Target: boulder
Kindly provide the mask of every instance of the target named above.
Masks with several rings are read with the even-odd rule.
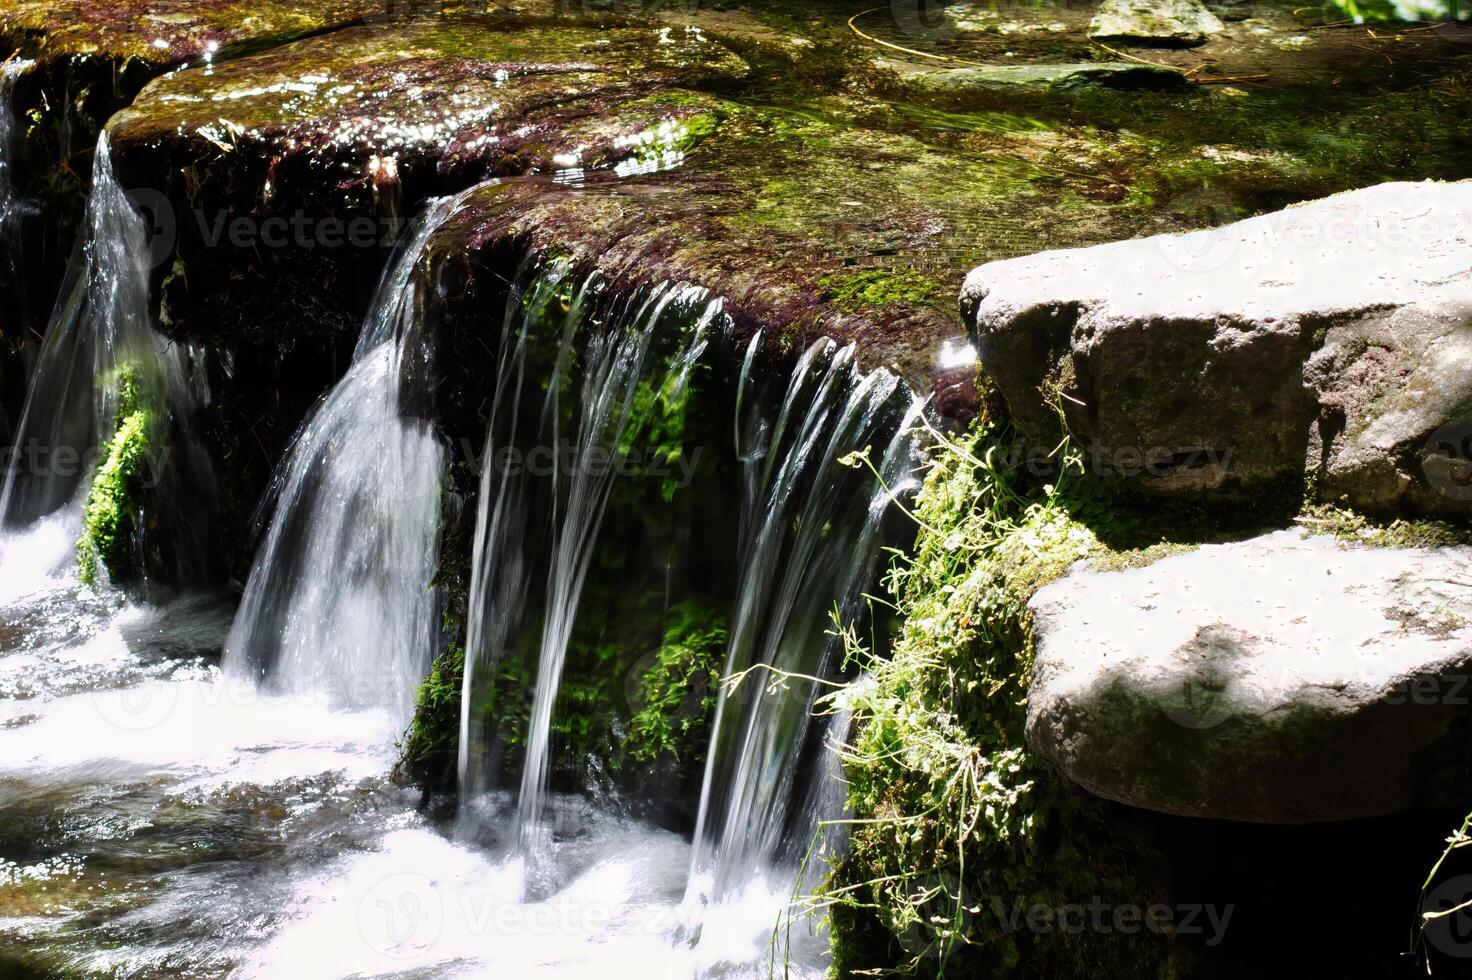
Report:
[[[969,92],[1035,92],[1070,91],[1092,86],[1133,90],[1169,90],[1190,88],[1182,73],[1161,67],[1120,61],[1059,64],[1028,64],[930,70],[906,76],[906,83],[927,92],[961,94]]]
[[[1191,47],[1203,44],[1213,35],[1225,29],[1223,23],[1198,0],[1105,0],[1089,24],[1088,36],[1097,40],[1121,42],[1168,47]]]
[[[1384,549],[1346,546],[1335,539],[1285,531],[1242,542],[1207,546],[1133,570],[1100,572],[1080,564],[1031,600],[1037,646],[1028,701],[1028,743],[1080,786],[1109,799],[1166,813],[1267,823],[1301,823],[1385,815],[1420,804],[1465,806],[1469,801],[1465,749],[1472,698],[1472,548]]]
[[[1407,511],[1452,516],[1472,514],[1468,464],[1472,455],[1472,181],[1380,184],[1210,230],[1050,252],[983,265],[970,272],[961,301],[984,369],[994,380],[1023,432],[1037,443],[1056,444],[1060,412],[1095,470],[1165,494],[1252,488],[1316,474],[1325,497],[1370,511]]]

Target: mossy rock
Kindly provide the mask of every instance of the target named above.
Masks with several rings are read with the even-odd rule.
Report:
[[[109,580],[121,580],[136,574],[139,555],[136,547],[139,531],[136,520],[141,507],[146,468],[153,462],[149,457],[157,442],[158,422],[156,412],[141,399],[133,371],[124,368],[115,380],[118,408],[115,428],[104,445],[100,464],[92,479],[83,509],[83,531],[77,545],[78,575],[84,584],[94,585],[104,571]]]

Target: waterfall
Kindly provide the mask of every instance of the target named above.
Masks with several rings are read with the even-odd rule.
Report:
[[[837,677],[839,641],[831,632],[834,611],[848,625],[861,613],[862,594],[873,574],[881,527],[893,494],[910,488],[916,452],[910,426],[918,409],[900,380],[885,370],[861,375],[855,368],[853,348],[820,339],[802,354],[773,413],[750,386],[759,337],[748,348],[738,406],[737,441],[745,478],[738,588],[724,671],[727,678],[750,672],[732,694],[720,699],[707,757],[686,902],[696,917],[702,905],[725,900],[759,873],[790,880],[813,833],[819,807],[792,805],[812,788],[798,784],[801,775],[822,774],[826,726],[813,715],[822,680]],[[875,446],[884,447],[873,463],[884,483],[878,486],[867,469],[849,466],[844,458]]]
[[[863,590],[872,583],[892,494],[911,490],[917,453],[911,424],[920,408],[901,381],[888,371],[859,372],[853,348],[822,339],[803,352],[789,373],[758,364],[766,348],[760,335],[747,344],[734,385],[733,463],[742,475],[735,551],[702,559],[735,570],[724,674],[751,673],[730,697],[719,698],[706,762],[684,906],[701,932],[699,959],[711,968],[746,956],[754,936],[771,929],[789,888],[796,884],[821,821],[840,815],[846,795],[830,740],[845,738],[847,722],[814,715],[823,680],[842,680],[841,641],[831,633],[834,612],[849,624],[863,617]],[[597,274],[580,279],[566,262],[550,262],[518,276],[504,315],[482,469],[472,573],[460,741],[461,813],[472,834],[498,824],[511,795],[503,785],[507,717],[525,721],[524,755],[509,840],[524,896],[542,894],[554,879],[548,786],[554,713],[575,631],[583,592],[616,479],[608,466],[589,465],[639,441],[638,387],[682,388],[707,350],[731,350],[724,312],[702,290],[661,285],[616,301]],[[720,926],[709,926],[708,908],[735,901],[755,881],[767,890]],[[880,480],[854,456],[871,452]],[[810,862],[801,881],[812,882],[819,870]],[[530,704],[520,702],[518,685],[531,688]],[[532,465],[540,449],[550,466]]]
[[[18,126],[10,101],[15,82],[33,63],[28,60],[13,58],[0,66],[0,283],[6,297],[14,300],[18,309],[8,310],[0,324],[0,331],[13,334],[24,328],[25,292],[21,259],[20,224],[26,205],[18,196],[13,169],[20,146],[17,130]]]
[[[380,282],[355,349],[351,367],[302,424],[276,474],[268,497],[275,509],[226,644],[226,676],[251,681],[270,694],[324,700],[334,707],[386,709],[403,725],[410,719],[416,687],[426,673],[436,638],[434,576],[438,561],[444,449],[427,421],[412,416],[407,407],[424,382],[410,369],[424,297],[421,267],[431,235],[454,213],[464,195],[433,200]]]
[[[531,655],[537,669],[513,836],[534,874],[550,839],[546,816],[553,714],[579,604],[617,472],[617,456],[637,439],[644,420],[637,401],[641,389],[678,400],[720,309],[702,290],[665,283],[600,310],[604,281],[597,274],[578,280],[565,263],[551,263],[510,296],[498,356],[497,383],[485,446],[473,568],[460,752],[461,787],[467,799],[482,795],[492,784],[494,673],[507,656]]]
[[[9,529],[21,529],[62,510],[80,512],[98,459],[131,423],[148,442],[134,479],[142,485],[153,520],[134,519],[132,555],[138,571],[163,565],[177,578],[197,577],[206,566],[204,538],[214,511],[214,488],[209,466],[192,435],[193,414],[207,400],[199,351],[165,338],[155,330],[149,300],[153,245],[148,225],[115,177],[105,132],[96,147],[82,246],[75,253],[45,335],[0,492],[0,524]],[[166,529],[143,542],[147,523]]]

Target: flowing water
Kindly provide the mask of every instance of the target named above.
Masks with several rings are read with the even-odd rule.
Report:
[[[851,455],[878,445],[875,466],[892,492],[907,490],[914,461],[909,394],[892,374],[857,372],[851,348],[818,341],[777,385],[756,381],[760,337],[752,339],[737,379],[735,445],[746,492],[732,498],[729,519],[740,524],[737,547],[723,559],[736,583],[725,674],[755,674],[720,704],[702,788],[695,841],[678,869],[663,873],[663,941],[686,952],[683,970],[724,975],[757,972],[777,954],[800,974],[822,971],[826,951],[806,923],[774,948],[773,937],[804,865],[820,870],[843,835],[818,835],[819,823],[842,815],[843,787],[826,738],[846,734],[846,723],[814,718],[815,701],[826,685],[842,682],[830,616],[836,612],[852,623],[872,577],[880,530],[891,497]],[[512,298],[505,322],[480,495],[460,751],[463,832],[505,856],[508,891],[534,902],[555,894],[566,881],[568,852],[590,833],[581,804],[547,791],[554,719],[583,592],[614,482],[613,468],[588,465],[636,442],[632,432],[645,422],[632,407],[641,381],[660,391],[683,390],[708,351],[730,346],[730,323],[702,291],[662,285],[609,312],[600,308],[601,279],[574,277],[556,264],[527,277]],[[524,746],[508,745],[501,719],[512,707],[499,687],[507,660],[533,664],[533,694]],[[503,461],[530,459],[540,445],[558,462],[545,473]],[[521,749],[520,780],[505,760]]]
[[[847,721],[812,716],[821,682],[842,679],[827,612],[859,613],[889,495],[847,455],[878,446],[873,462],[893,489],[908,481],[907,393],[891,376],[855,371],[851,350],[820,342],[790,371],[759,368],[755,341],[741,368],[722,376],[711,357],[735,346],[720,303],[696,288],[667,284],[616,300],[604,281],[551,262],[523,275],[505,316],[482,475],[461,740],[462,806],[451,823],[391,777],[415,688],[438,644],[435,589],[446,458],[440,440],[414,410],[426,291],[425,247],[458,199],[435,201],[384,276],[347,373],[304,422],[268,494],[270,519],[238,609],[227,596],[149,591],[147,603],[77,581],[78,492],[16,483],[18,518],[0,540],[0,949],[0,974],[97,976],[734,977],[823,975],[827,943],[814,921],[793,914],[792,895],[813,886],[842,835],[816,832],[843,809],[844,785],[829,741],[846,733]],[[637,477],[610,462],[670,436],[654,406],[684,410],[696,385],[704,398],[730,381],[736,426],[723,426],[740,492],[729,493],[730,549],[702,557],[729,585],[728,673],[765,665],[793,676],[755,675],[720,704],[694,839],[642,817],[613,791],[579,792],[555,785],[566,674],[588,620],[587,594],[625,585],[601,563]],[[73,387],[32,396],[32,432],[49,445],[85,445],[116,410],[108,373],[156,341],[129,267],[104,260],[137,217],[108,174],[103,146],[89,242],[41,370]],[[498,665],[518,657],[527,667],[524,737],[508,750],[484,713],[496,707]],[[164,356],[159,384],[187,379],[189,364]],[[672,558],[653,562],[671,596],[682,587]],[[537,466],[529,450],[547,447],[552,465]],[[521,768],[491,764],[511,751]]]
[[[444,449],[426,421],[410,416],[403,406],[406,352],[423,301],[417,273],[430,235],[455,211],[457,198],[434,201],[382,281],[361,333],[350,369],[301,426],[273,482],[274,517],[255,561],[227,647],[226,668],[230,677],[260,683],[265,690],[349,707],[386,709],[402,727],[409,720],[415,689],[427,671],[436,636],[433,579],[438,560],[441,489],[445,466]]]
[[[26,209],[26,202],[21,198],[15,185],[14,167],[19,149],[19,128],[12,106],[12,92],[16,80],[34,64],[26,59],[12,58],[0,66],[0,292],[11,304],[0,321],[0,330],[8,333],[20,330],[24,322],[25,296],[21,259],[20,225]]]
[[[504,328],[499,359],[500,388],[492,412],[483,460],[505,460],[507,448],[548,449],[554,462],[541,473],[529,465],[490,465],[483,467],[481,533],[477,535],[469,644],[472,656],[466,679],[467,706],[487,697],[477,688],[516,641],[513,630],[530,615],[525,605],[534,598],[525,581],[528,574],[545,575],[541,609],[531,615],[542,624],[536,643],[536,679],[518,799],[515,835],[521,856],[539,866],[551,842],[546,810],[552,716],[582,592],[617,471],[608,461],[630,440],[641,421],[634,402],[643,382],[674,399],[680,398],[693,362],[704,349],[708,327],[721,310],[698,290],[663,285],[625,304],[605,330],[588,339],[582,330],[603,284],[596,276],[574,284],[565,268],[556,267],[534,280],[530,293]],[[556,326],[551,378],[539,406],[522,404],[540,333],[550,324],[546,309],[567,296],[567,309]],[[489,755],[484,728],[470,728],[461,742],[465,759]],[[484,791],[479,768],[462,765],[471,797]],[[564,383],[578,364],[575,407],[564,404]],[[656,350],[661,331],[673,328],[681,337],[672,350]],[[528,426],[521,415],[529,409],[535,416]]]
[[[214,511],[214,489],[209,467],[191,434],[194,413],[208,398],[196,350],[170,341],[155,330],[148,297],[153,245],[148,224],[114,174],[106,137],[97,145],[85,221],[86,239],[73,259],[45,335],[0,492],[0,526],[14,531],[63,510],[82,511],[89,478],[127,414],[146,413],[156,437],[145,454],[140,475],[154,523],[167,531],[134,547],[140,563],[151,548],[179,580],[197,577],[207,565],[206,538]]]
[[[909,401],[896,377],[880,370],[861,376],[853,366],[853,350],[822,339],[808,348],[793,371],[774,418],[750,405],[749,370],[743,372],[741,406],[748,408],[738,449],[745,475],[738,591],[724,676],[747,676],[736,696],[720,700],[706,770],[691,875],[692,888],[718,901],[731,893],[751,868],[767,865],[805,843],[810,827],[793,828],[789,820],[795,781],[803,763],[816,699],[834,675],[840,643],[833,634],[835,615],[841,624],[856,623],[863,588],[870,584],[879,530],[890,497],[885,493],[857,493],[866,478],[853,455],[877,444],[885,449],[872,463],[893,493],[907,491],[914,460]],[[749,364],[761,338],[754,338],[747,354]]]

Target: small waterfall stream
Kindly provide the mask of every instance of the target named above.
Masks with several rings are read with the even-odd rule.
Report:
[[[738,900],[753,883],[769,876],[778,888],[789,885],[808,855],[819,821],[841,816],[842,794],[822,784],[840,779],[832,764],[827,719],[814,717],[815,702],[829,684],[842,680],[833,616],[846,625],[859,621],[863,590],[871,584],[881,529],[892,495],[910,489],[917,454],[911,424],[919,409],[897,378],[885,370],[861,374],[854,368],[853,349],[822,339],[809,346],[793,369],[774,416],[751,388],[759,335],[751,341],[739,384],[737,450],[744,472],[738,588],[723,676],[743,679],[718,705],[705,770],[686,895],[687,915],[698,926],[713,906]],[[883,447],[872,463],[881,476],[881,485],[850,455]],[[839,719],[832,734],[846,738],[846,723]]]
[[[446,453],[428,423],[408,414],[404,403],[406,348],[421,312],[421,284],[417,276],[429,237],[455,211],[459,198],[442,198],[432,203],[383,277],[362,328],[350,369],[303,423],[273,481],[274,516],[255,561],[227,644],[226,675],[261,684],[269,692],[323,700],[338,707],[387,709],[403,727],[410,717],[415,689],[426,672],[435,641],[435,595],[430,585],[438,561],[440,505]]]
[[[133,555],[141,573],[152,553],[155,566],[165,562],[182,578],[198,577],[207,566],[205,539],[214,510],[214,488],[209,466],[192,435],[194,413],[208,400],[197,350],[173,342],[156,331],[150,307],[151,241],[147,224],[114,174],[106,136],[97,145],[85,221],[85,239],[73,260],[48,325],[0,491],[0,527],[18,531],[54,514],[68,527],[77,527],[90,476],[109,454],[109,442],[130,423],[147,436],[139,479],[145,488],[153,521],[134,520]],[[144,542],[145,526],[151,522],[164,530]]]
[[[734,446],[744,489],[728,517],[740,525],[735,551],[722,559],[736,585],[723,674],[752,673],[729,697],[718,697],[693,846],[687,859],[680,933],[698,946],[689,967],[699,973],[749,961],[776,925],[820,822],[841,815],[845,793],[827,739],[846,735],[846,724],[813,715],[824,681],[840,682],[839,642],[830,632],[834,612],[850,623],[862,614],[862,592],[871,584],[890,495],[911,488],[916,449],[910,426],[919,407],[892,373],[857,371],[852,350],[824,339],[811,345],[788,373],[759,364],[764,338],[753,337],[736,376]],[[483,466],[474,560],[460,743],[461,817],[471,837],[493,836],[511,855],[520,894],[532,899],[557,889],[548,784],[554,715],[584,586],[615,479],[610,467],[588,466],[634,444],[641,421],[634,406],[640,383],[662,390],[683,389],[708,352],[731,347],[728,320],[703,291],[663,284],[608,309],[598,276],[580,278],[556,262],[519,278],[505,317]],[[507,750],[499,723],[516,708],[498,688],[505,664],[518,658],[533,667],[516,676],[534,676],[518,793],[500,784]],[[877,449],[872,461],[883,483],[851,456]],[[540,446],[549,450],[550,469],[526,465]],[[557,831],[572,842],[581,834],[574,823]],[[500,815],[515,806],[510,836]]]
[[[604,284],[597,275],[577,281],[566,266],[554,263],[512,298],[498,357],[498,381],[483,458],[481,502],[474,557],[460,764],[465,793],[475,797],[488,789],[487,772],[478,762],[492,755],[491,732],[470,719],[488,716],[494,666],[521,641],[516,632],[529,618],[542,624],[535,640],[536,681],[516,813],[516,845],[534,873],[550,842],[546,816],[552,717],[581,595],[617,472],[616,456],[634,440],[643,421],[636,400],[642,387],[678,400],[721,307],[707,300],[702,290],[663,284],[616,306],[600,331],[585,336]],[[538,362],[551,366],[538,407]],[[545,449],[551,466],[538,467],[534,460]],[[529,588],[529,578],[546,575],[538,590]],[[542,609],[527,608],[539,598]]]
[[[21,262],[20,225],[26,206],[15,185],[14,166],[20,146],[19,126],[12,107],[12,93],[16,80],[34,64],[26,59],[12,58],[0,66],[0,288],[17,306],[5,311],[0,322],[0,331],[11,333],[22,329],[26,294]]]

